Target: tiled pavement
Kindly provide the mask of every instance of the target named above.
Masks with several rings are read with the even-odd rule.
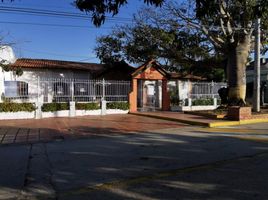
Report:
[[[51,129],[52,130],[41,128],[25,128],[7,127],[1,127],[0,130],[0,144],[5,144],[24,143],[30,143],[42,141],[48,141],[54,139],[62,138],[61,134],[59,131]]]
[[[54,118],[35,120],[0,120],[0,144],[32,143],[44,141],[58,140],[76,138],[112,134],[121,134],[137,132],[143,132],[160,129],[171,128],[176,128],[186,126],[185,124],[158,119],[154,119],[146,117],[130,115],[109,115],[105,116],[94,116],[71,118]]]

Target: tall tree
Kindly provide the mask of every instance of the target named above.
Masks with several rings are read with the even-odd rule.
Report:
[[[166,11],[166,16],[170,15],[175,16],[177,21],[182,25],[188,26],[200,31],[208,40],[214,48],[215,52],[221,53],[227,60],[227,75],[229,90],[229,100],[231,105],[245,105],[246,85],[246,75],[245,70],[251,47],[254,29],[254,20],[258,17],[260,17],[262,22],[262,29],[267,31],[268,27],[268,0],[186,0],[168,4],[164,6]],[[82,7],[78,0],[77,5],[81,10],[93,12],[94,19],[99,19],[95,23],[99,25],[104,21],[104,17],[102,14],[108,12],[115,14],[117,14],[118,8],[127,2],[124,0],[117,0],[115,5],[111,4],[112,1],[98,1],[102,3],[85,4]],[[156,3],[156,5],[163,3],[165,1],[153,1],[150,3]],[[90,2],[90,0],[86,1],[82,0],[80,2]],[[101,7],[96,7],[97,4]]]
[[[191,73],[205,77],[211,80],[221,81],[224,76],[222,61],[219,56],[217,56],[205,37],[200,32],[187,27],[181,27],[179,23],[173,20],[174,16],[171,15],[167,16],[162,15],[163,10],[157,11],[153,9],[146,8],[139,11],[135,16],[132,25],[126,25],[114,28],[114,30],[108,35],[99,37],[97,40],[97,47],[94,49],[101,62],[106,63],[123,60],[133,63],[142,63],[151,59],[157,59],[167,70],[176,71]]]
[[[249,56],[253,39],[254,25],[254,20],[259,16],[262,20],[262,29],[267,30],[268,4],[267,0],[197,0],[195,1],[187,0],[184,5],[175,3],[170,3],[166,5],[166,10],[167,10],[174,15],[176,15],[178,20],[182,22],[187,26],[189,26],[199,30],[203,33],[214,47],[215,51],[220,52],[227,58],[227,75],[229,91],[229,100],[231,105],[245,105],[246,87],[246,66]]]

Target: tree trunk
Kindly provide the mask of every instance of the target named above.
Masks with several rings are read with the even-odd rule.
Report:
[[[228,87],[229,91],[228,93],[229,105],[238,106],[243,106],[247,103],[245,102],[246,92],[246,68],[247,60],[249,55],[250,47],[250,36],[246,36],[236,44],[232,44],[229,49],[228,56],[227,71]]]

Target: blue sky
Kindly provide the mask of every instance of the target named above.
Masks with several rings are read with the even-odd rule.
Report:
[[[32,58],[52,59],[67,60],[87,62],[99,62],[94,53],[93,50],[96,44],[96,37],[102,35],[108,34],[113,26],[124,23],[131,23],[132,15],[142,6],[144,6],[143,1],[136,0],[135,1],[131,0],[129,4],[122,8],[119,14],[112,20],[107,20],[104,25],[99,28],[93,26],[90,19],[75,19],[58,17],[29,15],[0,11],[0,34],[4,39],[5,42],[14,43],[13,48],[17,57]],[[6,7],[40,9],[47,10],[70,12],[75,13],[84,14],[71,5],[72,0],[16,0],[12,3],[7,0],[3,3],[0,3],[0,8]],[[39,26],[26,24],[24,23],[37,24],[60,24],[68,27],[62,27],[43,25]],[[126,18],[128,19],[120,20],[116,18]],[[82,26],[80,27],[70,27],[71,26]]]

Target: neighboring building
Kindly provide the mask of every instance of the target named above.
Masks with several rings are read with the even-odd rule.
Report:
[[[268,59],[264,58],[261,58],[261,75],[260,79],[261,85],[261,104],[268,104]],[[254,62],[251,62],[249,66],[247,66],[246,74],[247,78],[247,100],[251,102],[252,101],[254,86],[255,71],[254,70]]]
[[[12,48],[9,46],[0,46],[0,62],[1,64],[5,64],[14,63],[16,60],[16,58]]]

